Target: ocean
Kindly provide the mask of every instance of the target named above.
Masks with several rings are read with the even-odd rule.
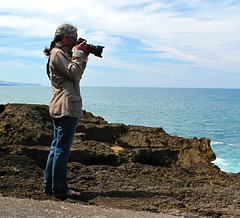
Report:
[[[168,134],[181,136],[186,138],[199,137],[197,138],[205,137],[211,140],[211,146],[217,157],[213,163],[225,172],[234,173],[240,172],[240,89],[209,89],[187,88],[138,88],[102,87],[81,87],[81,93],[83,100],[83,109],[93,113],[96,116],[101,116],[110,123],[123,123],[127,125],[139,125],[153,127],[162,127]],[[0,104],[15,103],[49,104],[52,93],[51,87],[38,86],[14,87],[0,86]]]

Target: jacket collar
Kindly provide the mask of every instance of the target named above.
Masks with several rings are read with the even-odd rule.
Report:
[[[70,57],[72,57],[72,51],[65,46],[60,42],[58,42],[55,44],[55,48],[59,48],[60,49]]]

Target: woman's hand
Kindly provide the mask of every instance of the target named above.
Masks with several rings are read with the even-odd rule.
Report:
[[[79,50],[84,52],[87,51],[87,47],[88,47],[86,43],[88,41],[84,41],[81,43],[76,45],[74,49],[75,50]]]
[[[87,49],[83,54],[83,59],[87,60],[85,59],[87,59],[89,55],[89,51]]]
[[[88,58],[89,54],[89,52],[87,48],[88,48],[88,45],[85,43],[88,41],[83,41],[83,42],[75,46],[74,50],[79,50],[84,52],[83,55],[83,59],[87,60],[86,59]]]

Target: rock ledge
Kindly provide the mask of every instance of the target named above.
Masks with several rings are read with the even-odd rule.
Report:
[[[94,116],[87,111],[85,116],[79,121],[69,161],[69,186],[82,192],[82,198],[79,202],[83,203],[136,210],[144,210],[153,212],[170,211],[176,211],[214,217],[227,216],[237,217],[240,213],[240,174],[227,174],[211,163],[216,157],[210,146],[210,140],[205,138],[194,138],[188,139],[167,134],[162,128],[153,128],[149,127],[107,123],[103,118]],[[44,169],[53,135],[52,121],[48,111],[48,106],[44,105],[14,104],[0,105],[0,190],[3,196],[12,196],[39,199],[55,199],[51,197],[44,196],[41,192],[42,188]]]

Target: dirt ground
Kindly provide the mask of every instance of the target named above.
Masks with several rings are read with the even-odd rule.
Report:
[[[137,211],[162,212],[172,212],[179,214],[185,213],[185,217],[191,217],[195,215],[218,217],[240,217],[240,193],[239,174],[227,174],[220,171],[217,167],[213,170],[206,173],[206,171],[201,172],[201,169],[206,169],[200,166],[190,171],[156,166],[146,165],[138,163],[127,163],[116,166],[104,165],[85,165],[75,162],[70,162],[68,180],[69,186],[75,190],[79,191],[83,194],[79,200],[72,200],[68,199],[63,202],[78,203],[92,205],[103,206],[121,209],[128,209]],[[34,160],[24,155],[1,153],[0,184],[0,193],[4,196],[42,200],[50,200],[57,201],[55,197],[42,194],[44,169],[38,166]]]
[[[122,218],[130,217],[133,218],[175,218],[180,216],[178,215],[171,215],[171,213],[154,213],[142,211],[136,211],[121,209],[116,209],[105,207],[90,205],[86,205],[78,203],[69,203],[56,201],[46,200],[42,201],[30,199],[22,199],[11,197],[0,197],[0,205],[1,217],[16,217],[20,218],[31,217],[63,217],[96,218],[117,218],[115,217]]]

